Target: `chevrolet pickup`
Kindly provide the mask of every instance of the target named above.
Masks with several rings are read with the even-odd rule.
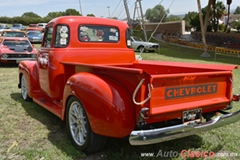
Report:
[[[78,149],[87,153],[92,153],[102,149],[108,137],[121,138],[129,136],[130,145],[144,145],[162,142],[206,131],[238,121],[240,117],[240,111],[230,113],[229,111],[233,106],[231,101],[239,101],[240,97],[238,94],[232,94],[233,80],[232,70],[238,67],[234,65],[206,64],[142,60],[137,60],[134,51],[131,47],[131,43],[129,27],[126,23],[116,20],[103,18],[76,16],[64,16],[53,19],[47,24],[42,43],[36,61],[22,61],[19,65],[19,86],[23,100],[31,100],[53,113],[66,123],[68,133],[73,145]]]

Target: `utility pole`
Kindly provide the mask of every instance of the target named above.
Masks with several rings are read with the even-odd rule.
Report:
[[[83,15],[82,12],[81,1],[79,0],[79,2],[80,14]]]
[[[143,27],[144,37],[145,37],[145,41],[147,41],[147,37],[145,25],[143,13],[141,2],[141,0],[137,0],[138,4],[139,3],[141,18],[141,22]]]
[[[110,6],[107,6],[108,10],[108,13],[110,19]]]
[[[129,9],[127,4],[127,0],[122,0],[124,1],[124,5],[127,17],[128,24],[130,27],[131,33],[133,29],[132,28],[132,24],[130,16]]]

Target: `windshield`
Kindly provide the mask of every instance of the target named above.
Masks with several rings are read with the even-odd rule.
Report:
[[[12,27],[21,27],[21,25],[19,24],[13,24]]]
[[[3,45],[6,46],[10,47],[15,46],[30,46],[30,45],[29,41],[25,40],[4,40]]]
[[[26,33],[28,34],[29,37],[29,35],[34,36],[39,36],[43,33],[39,32],[35,31],[37,32],[30,32]]]
[[[134,40],[137,41],[142,41],[142,39],[137,37],[134,37]]]
[[[23,32],[9,31],[8,32],[4,32],[2,35],[2,36],[7,37],[26,37],[25,33]]]

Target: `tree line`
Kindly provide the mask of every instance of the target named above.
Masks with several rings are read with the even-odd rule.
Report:
[[[11,24],[16,23],[20,23],[24,25],[34,24],[39,23],[46,23],[55,18],[61,16],[77,15],[81,15],[77,10],[73,9],[68,9],[65,11],[53,12],[49,12],[47,16],[43,17],[42,17],[37,14],[33,12],[26,12],[24,13],[20,16],[11,17],[3,16],[0,17],[0,22],[3,23]],[[86,16],[94,16],[93,14],[89,14]]]
[[[165,22],[174,21],[185,20],[186,28],[186,30],[189,30],[190,28],[194,28],[198,31],[200,31],[200,24],[198,12],[194,12],[194,11],[186,13],[184,17],[182,18],[176,15],[171,15],[169,9],[166,10],[163,5],[157,5],[153,8],[150,8],[146,10],[145,15],[145,19],[149,22]],[[37,14],[33,12],[26,12],[24,13],[20,16],[13,17],[1,16],[0,18],[0,22],[9,24],[18,23],[25,25],[40,23],[46,23],[55,18],[61,16],[77,15],[81,15],[78,10],[72,9],[68,9],[65,11],[53,12],[49,12],[46,17],[42,17]],[[219,24],[219,20],[223,15],[227,13],[226,8],[222,1],[218,1],[210,6],[212,7],[210,8],[206,7],[202,8],[203,18],[205,19],[207,12],[211,12],[208,14],[210,14],[208,22],[207,31],[211,31],[213,30],[216,32],[220,30],[224,30],[224,26]],[[231,27],[236,29],[240,32],[240,20],[231,24]],[[240,14],[240,6],[238,6],[233,13],[234,14]],[[87,14],[87,16],[96,16],[93,14]],[[117,17],[112,17],[113,19],[117,19]],[[211,2],[215,2],[214,0]]]
[[[185,20],[185,24],[186,30],[191,30],[189,29],[194,28],[198,31],[201,29],[200,24],[199,13],[194,11],[191,11],[185,14],[182,18],[178,16],[170,14],[170,12],[168,8],[167,10],[161,5],[156,5],[154,8],[146,10],[145,17],[149,22],[165,22],[174,21]],[[212,31],[216,32],[221,31],[225,31],[226,33],[226,29],[229,29],[229,26],[223,24],[219,24],[219,20],[226,14],[230,14],[229,9],[230,11],[231,0],[228,5],[228,9],[226,9],[225,4],[221,1],[209,0],[209,5],[201,9],[202,15],[203,15],[203,19],[206,19],[205,23],[206,23],[207,28],[205,29],[209,32],[213,32]],[[230,24],[231,27],[240,31],[240,19],[237,21],[235,21]],[[240,14],[240,6],[238,6],[233,13],[234,14]]]

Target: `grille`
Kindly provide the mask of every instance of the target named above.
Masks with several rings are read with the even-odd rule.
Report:
[[[33,57],[35,56],[31,56],[36,54],[28,54],[22,53],[18,54],[6,53],[5,53],[3,54],[8,56],[6,58],[2,56],[1,59],[6,60],[32,60],[37,59],[35,57],[37,56]]]
[[[8,58],[32,58],[31,55],[33,54],[8,54]]]

